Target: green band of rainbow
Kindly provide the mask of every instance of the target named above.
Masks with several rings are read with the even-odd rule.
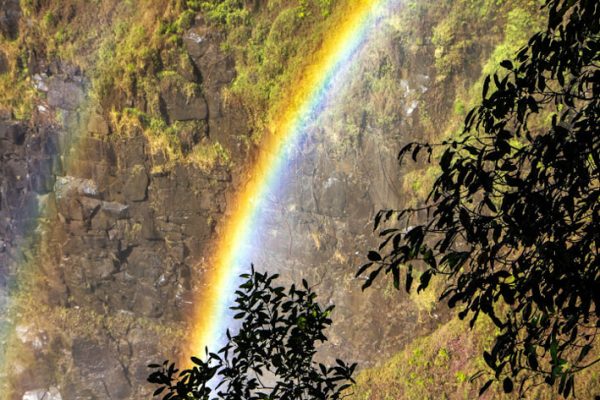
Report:
[[[203,354],[205,346],[215,351],[232,321],[228,309],[232,302],[231,295],[235,292],[238,275],[249,268],[251,262],[248,245],[260,230],[266,198],[273,189],[283,186],[282,177],[290,161],[290,149],[298,145],[307,134],[307,126],[316,119],[329,102],[343,100],[335,98],[339,86],[345,79],[358,54],[376,30],[382,17],[399,0],[349,0],[345,10],[335,23],[336,30],[332,32],[312,58],[312,62],[304,70],[294,87],[294,92],[282,103],[280,116],[270,127],[267,137],[261,147],[259,158],[251,170],[250,179],[237,194],[233,203],[228,205],[232,213],[227,219],[215,252],[212,256],[211,268],[205,276],[205,288],[195,300],[195,309],[193,319],[194,326],[188,350],[193,354]]]

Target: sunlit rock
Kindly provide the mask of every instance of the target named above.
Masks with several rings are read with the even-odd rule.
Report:
[[[55,387],[50,387],[48,390],[40,389],[28,391],[23,395],[22,400],[62,400],[61,392]]]

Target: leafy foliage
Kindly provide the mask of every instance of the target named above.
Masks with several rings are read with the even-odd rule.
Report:
[[[502,71],[487,77],[483,86],[483,102],[467,115],[462,136],[441,144],[440,173],[423,209],[385,210],[377,215],[375,225],[383,239],[379,249],[368,254],[369,262],[359,269],[358,274],[369,273],[364,287],[369,287],[381,272],[392,273],[395,287],[400,288],[401,269],[405,271],[405,289],[413,287],[413,271],[420,264],[423,268],[417,290],[427,289],[432,275],[446,275],[450,281],[441,297],[452,307],[461,304],[460,318],[470,317],[471,327],[482,313],[490,317],[500,331],[490,351],[484,353],[484,359],[506,392],[512,392],[517,382],[520,393],[541,381],[551,385],[558,384],[559,393],[566,396],[574,394],[574,375],[600,359],[588,359],[600,327],[600,266],[597,256],[600,237],[599,181],[600,137],[597,130],[600,119],[600,11],[596,1],[547,0],[546,5],[549,16],[547,29],[534,35],[513,61],[506,60],[501,63]],[[399,154],[400,160],[409,151],[415,160],[423,149],[431,156],[436,145],[410,142]],[[418,211],[427,211],[426,223],[416,222]],[[481,388],[483,393],[492,382],[492,378]],[[384,221],[393,226],[381,226]]]
[[[241,327],[236,335],[227,332],[227,344],[217,353],[209,353],[206,361],[192,357],[193,367],[180,372],[173,363],[166,361],[161,365],[149,365],[155,370],[148,378],[149,382],[159,385],[154,395],[165,393],[163,400],[196,399],[279,399],[284,400],[313,399],[341,399],[345,390],[349,387],[356,364],[348,365],[339,359],[336,366],[328,367],[313,361],[316,351],[315,344],[328,340],[323,332],[331,323],[329,316],[334,306],[323,309],[316,301],[316,295],[304,280],[301,289],[293,285],[287,290],[273,285],[277,275],[261,274],[252,269],[252,273],[241,276],[245,280],[236,292],[236,304],[232,308],[236,313],[235,318],[241,321]]]
[[[322,43],[324,37],[345,17],[344,8],[332,0],[281,0],[266,2],[253,2],[238,0],[213,0],[201,2],[201,10],[208,21],[223,30],[224,40],[222,46],[235,60],[237,76],[226,94],[227,101],[242,103],[253,129],[253,142],[258,143],[273,116],[277,115],[287,104],[285,100],[289,91],[293,89],[305,66],[313,61],[311,57]]]

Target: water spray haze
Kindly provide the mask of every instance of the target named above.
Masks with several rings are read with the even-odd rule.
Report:
[[[288,151],[300,145],[307,135],[307,127],[313,124],[327,106],[333,102],[344,101],[339,95],[341,86],[347,79],[352,67],[357,61],[361,52],[375,33],[383,18],[398,4],[399,0],[357,0],[350,3],[331,25],[336,27],[313,55],[294,83],[289,86],[295,89],[275,106],[276,116],[270,125],[256,162],[248,174],[249,178],[238,191],[232,203],[228,205],[230,213],[222,228],[215,252],[211,256],[207,264],[209,268],[203,277],[203,288],[195,300],[192,335],[184,355],[186,359],[192,354],[203,354],[206,346],[213,352],[224,342],[226,329],[232,327],[232,316],[228,309],[232,303],[238,275],[248,269],[252,261],[249,246],[257,232],[261,231],[264,219],[265,205],[271,193],[275,192],[285,184],[282,180],[288,167],[293,160],[293,151]]]

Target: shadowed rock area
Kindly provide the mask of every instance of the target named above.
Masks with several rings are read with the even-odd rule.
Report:
[[[29,122],[14,121],[8,116],[0,122],[0,167],[2,172],[0,206],[2,240],[0,252],[3,279],[3,304],[7,303],[6,290],[18,297],[20,288],[36,287],[37,298],[23,301],[39,303],[47,318],[18,320],[4,352],[16,363],[3,378],[18,399],[106,399],[148,398],[150,388],[146,387],[147,365],[160,359],[176,357],[182,340],[180,336],[168,337],[169,325],[184,327],[185,315],[192,301],[191,286],[197,262],[214,236],[214,227],[226,208],[225,192],[231,185],[231,171],[224,167],[205,171],[188,164],[177,165],[167,171],[153,170],[154,161],[142,131],[133,129],[127,137],[114,138],[106,112],[100,107],[90,107],[89,85],[76,68],[58,64],[53,70],[41,64],[36,72],[36,86],[47,93],[46,102],[40,105]],[[211,112],[201,94],[188,98],[173,85],[167,84],[160,93],[170,121],[194,120],[204,123],[210,131],[227,133],[244,131],[243,118],[234,116],[241,110],[223,110],[217,96],[221,89],[233,77],[231,62],[196,61],[208,74],[205,80],[212,103]],[[33,264],[43,272],[32,277],[28,272]],[[213,82],[208,76],[229,76],[228,80]],[[197,132],[191,141],[196,142],[208,132]],[[196,72],[190,79],[201,79]]]

